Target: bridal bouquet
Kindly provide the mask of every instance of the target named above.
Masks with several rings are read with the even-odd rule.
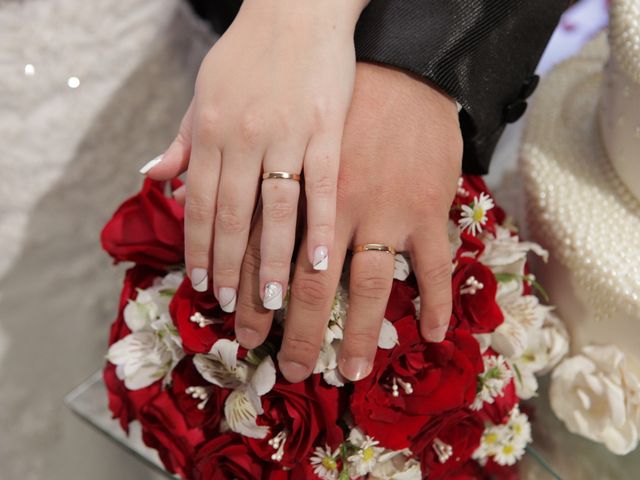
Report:
[[[517,464],[532,436],[528,416],[519,407],[520,400],[536,395],[536,375],[553,367],[567,351],[566,333],[548,308],[537,301],[535,278],[527,271],[526,256],[530,250],[544,257],[547,253],[534,243],[522,242],[478,176],[461,177],[449,220],[454,303],[449,331],[443,343],[427,343],[420,337],[416,313],[420,301],[409,258],[397,254],[394,283],[381,332],[373,373],[355,384],[341,377],[336,364],[349,299],[346,289],[338,288],[315,373],[303,383],[291,384],[280,375],[275,362],[287,309],[280,312],[267,341],[253,351],[242,348],[234,338],[234,315],[222,312],[212,294],[194,292],[183,270],[183,209],[170,195],[180,181],[167,184],[146,180],[141,192],[123,203],[102,231],[103,248],[118,262],[125,261],[135,264],[126,272],[117,318],[112,325],[104,377],[109,397],[109,408],[126,431],[133,420],[141,423],[144,443],[157,450],[167,470],[188,479],[423,479],[517,478]]]

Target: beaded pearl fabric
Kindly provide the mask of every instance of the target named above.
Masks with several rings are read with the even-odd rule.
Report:
[[[640,0],[614,1],[611,7],[611,26],[609,32],[609,43],[611,47],[611,54],[606,67],[606,72],[601,91],[598,117],[601,136],[608,157],[621,180],[636,197],[640,199]]]
[[[598,122],[599,98],[604,85],[613,77],[603,69],[610,54],[605,34],[595,39],[576,57],[560,65],[541,83],[532,106],[521,149],[521,164],[527,200],[527,213],[530,235],[550,252],[550,263],[537,272],[570,332],[574,354],[588,345],[615,345],[628,354],[635,366],[640,352],[640,202],[621,180],[608,155]],[[638,124],[638,110],[623,111],[618,107],[618,114]],[[635,43],[621,42],[612,44],[618,48],[635,48],[639,41],[637,35]],[[614,94],[614,89],[609,89],[609,97],[603,99],[604,110]],[[636,151],[640,151],[640,140],[625,138],[636,143]],[[619,54],[614,58],[636,58],[629,54]],[[640,182],[640,177],[628,181]]]

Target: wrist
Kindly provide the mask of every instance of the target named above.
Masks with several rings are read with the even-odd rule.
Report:
[[[310,28],[319,30],[327,34],[338,33],[347,33],[352,38],[359,16],[371,0],[244,0],[241,7],[238,17],[249,17],[258,22],[269,22],[274,26]]]

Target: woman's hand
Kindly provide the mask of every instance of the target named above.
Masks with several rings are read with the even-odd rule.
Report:
[[[150,162],[141,171],[158,180],[173,178],[187,169],[186,227],[186,264],[194,289],[207,291],[211,272],[214,292],[225,312],[234,311],[242,261],[244,257],[259,189],[261,184],[263,221],[261,241],[260,296],[265,308],[272,310],[280,308],[287,287],[294,241],[300,184],[293,180],[261,180],[262,172],[304,173],[307,202],[307,249],[303,261],[317,270],[325,270],[333,254],[336,193],[342,132],[353,89],[355,66],[353,35],[356,22],[367,0],[245,0],[239,14],[229,29],[212,48],[202,63],[196,82],[194,98],[183,120],[178,136],[161,159]]]
[[[390,68],[366,64],[358,64],[354,96],[345,127],[338,191],[338,210],[335,248],[326,272],[314,272],[304,256],[310,237],[304,238],[296,264],[279,363],[284,377],[293,382],[306,378],[313,370],[323,338],[347,249],[366,243],[382,243],[410,253],[421,295],[420,324],[424,339],[437,342],[444,340],[451,314],[451,261],[447,225],[449,208],[455,193],[461,167],[462,143],[455,103],[448,97],[422,81]],[[350,300],[339,362],[340,371],[350,380],[358,380],[369,374],[376,351],[379,332],[392,284],[394,257],[386,253],[368,251],[353,255],[350,274]],[[266,337],[271,323],[271,313],[262,309],[257,295],[255,274],[260,255],[256,241],[260,234],[257,229],[252,236],[243,267],[236,322],[239,341],[247,348],[257,347]]]

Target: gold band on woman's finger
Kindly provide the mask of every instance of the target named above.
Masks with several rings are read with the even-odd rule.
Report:
[[[375,251],[387,253],[394,255],[396,254],[396,250],[392,247],[384,244],[376,243],[370,243],[364,244],[356,245],[353,250],[353,254],[357,253],[369,251]]]
[[[276,171],[272,172],[267,172],[263,173],[262,178],[263,180],[272,179],[285,179],[289,180],[300,181],[301,178],[300,174],[280,171]]]

